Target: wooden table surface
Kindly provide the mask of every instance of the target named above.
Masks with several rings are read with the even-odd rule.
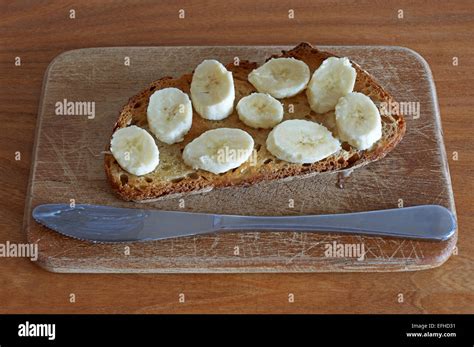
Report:
[[[459,227],[458,251],[442,266],[431,270],[401,273],[287,274],[92,275],[88,274],[56,274],[47,272],[25,258],[0,258],[0,313],[99,313],[230,312],[381,313],[472,313],[474,309],[474,214],[473,210],[474,154],[473,126],[474,108],[474,1],[377,1],[336,3],[329,1],[245,1],[118,2],[108,1],[2,1],[0,8],[0,114],[1,118],[0,155],[0,243],[19,243],[27,241],[21,229],[42,80],[47,65],[59,53],[75,48],[109,46],[197,45],[271,45],[296,44],[302,41],[323,45],[393,45],[406,46],[419,52],[430,64],[436,84],[457,210]],[[15,66],[15,57],[21,57],[21,66]],[[71,10],[75,10],[75,18],[71,19]],[[22,157],[15,161],[18,151]]]

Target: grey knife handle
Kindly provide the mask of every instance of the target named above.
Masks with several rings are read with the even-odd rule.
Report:
[[[451,211],[444,207],[437,205],[421,205],[412,207],[342,214],[269,217],[251,216],[215,215],[215,228],[226,230],[284,230],[307,231],[325,231],[345,233],[400,237],[437,240],[446,240],[456,232],[456,220]]]

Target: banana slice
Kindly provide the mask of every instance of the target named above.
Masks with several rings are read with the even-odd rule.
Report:
[[[155,170],[159,163],[159,151],[154,139],[146,130],[136,126],[130,126],[128,127],[119,129],[112,135],[110,150],[120,166],[126,171],[132,174],[139,176],[149,173]]]
[[[217,174],[222,173],[234,168],[238,167],[243,163],[248,160],[253,151],[254,143],[253,138],[246,132],[240,129],[228,128],[220,128],[209,130],[205,132],[184,147],[183,156],[184,162],[195,169],[200,169]]]
[[[150,130],[152,131],[159,140],[168,144],[172,144],[183,140],[184,136],[190,129],[192,125],[192,104],[187,94],[176,88],[166,88],[157,91],[151,95],[147,110],[147,117]]]
[[[266,129],[273,128],[274,126],[282,121],[284,112],[282,104],[279,101],[268,94],[260,93],[252,93],[254,94],[241,98],[236,107],[240,120],[247,125],[254,128],[259,128]]]
[[[338,151],[341,147],[339,141],[334,138],[329,130],[320,124],[309,121],[296,119],[282,122],[273,129],[268,136],[266,143],[267,149],[275,156],[279,159],[293,163],[297,163],[301,164],[308,163],[313,163],[323,159]]]
[[[324,113],[334,109],[340,97],[344,96],[353,91],[356,78],[356,72],[348,58],[341,58],[331,57],[326,59],[314,73],[310,81],[306,92],[309,103],[312,110],[317,113]]]
[[[361,93],[353,92],[341,98],[337,104],[335,109],[336,119],[336,124],[339,138],[360,150],[368,149],[382,137],[382,126],[380,113],[373,101],[367,96]]]
[[[294,96],[303,90],[307,85],[310,78],[310,69],[303,61],[292,58],[278,58],[270,60],[260,67],[252,71],[248,76],[248,80],[260,93],[267,93],[276,98],[285,98]]]
[[[235,96],[234,82],[232,77],[232,73],[228,71],[221,63],[216,60],[205,60],[195,68],[190,89],[192,102],[196,112],[206,119],[213,120],[221,120],[227,117],[232,113]]]

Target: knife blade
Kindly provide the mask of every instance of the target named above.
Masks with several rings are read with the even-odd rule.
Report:
[[[452,212],[443,206],[435,205],[424,205],[402,208],[352,213],[321,215],[285,216],[248,216],[182,212],[145,209],[125,208],[84,204],[78,204],[72,207],[67,204],[43,204],[35,207],[32,214],[34,219],[41,224],[64,235],[82,240],[105,243],[114,242],[139,242],[205,234],[222,231],[241,230],[321,232],[347,233],[443,241],[452,236],[456,230],[456,221]]]

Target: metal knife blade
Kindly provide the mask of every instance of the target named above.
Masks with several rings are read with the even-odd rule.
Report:
[[[33,211],[33,218],[41,224],[64,235],[79,239],[100,242],[123,242],[146,241],[193,235],[203,233],[207,233],[213,231],[214,215],[208,214],[195,214],[184,212],[165,211],[138,209],[120,208],[105,206],[81,204],[72,207],[66,204],[47,204],[37,206]]]

